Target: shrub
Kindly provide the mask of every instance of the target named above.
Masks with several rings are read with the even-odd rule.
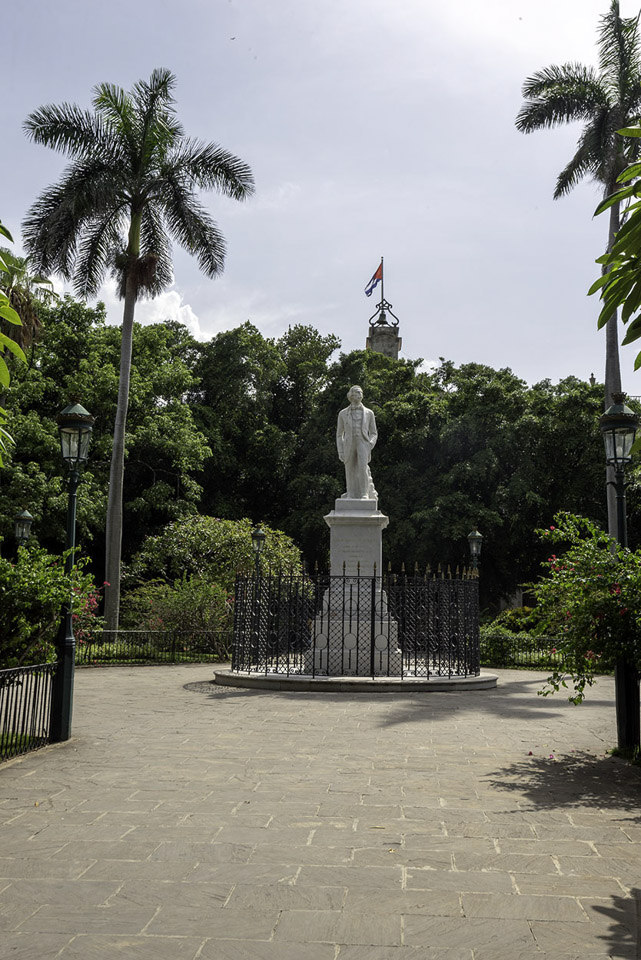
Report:
[[[515,633],[526,631],[527,632],[533,624],[533,608],[528,606],[512,608],[505,609],[494,618],[490,626],[497,628],[504,628]]]
[[[233,598],[224,587],[200,577],[189,576],[170,584],[160,581],[156,581],[144,584],[130,592],[123,598],[121,614],[123,629],[170,631],[224,631],[230,626]]]
[[[561,655],[556,641],[546,637],[536,635],[522,630],[518,631],[510,630],[495,621],[493,623],[481,625],[480,632],[481,665],[499,667],[528,667],[536,669],[554,668],[560,663]]]
[[[559,555],[552,553],[542,565],[547,575],[537,583],[530,586],[537,600],[537,615],[542,628],[558,637],[558,645],[563,661],[563,669],[555,671],[542,695],[557,691],[571,682],[575,693],[568,699],[575,704],[583,700],[586,685],[592,685],[596,674],[611,670],[617,659],[627,660],[633,669],[641,668],[641,553],[626,550],[589,520],[566,513],[556,514],[554,526],[538,532],[542,539],[559,550]]]

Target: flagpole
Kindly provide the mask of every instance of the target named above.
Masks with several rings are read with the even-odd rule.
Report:
[[[384,300],[384,276],[383,261],[383,257],[381,257],[381,300],[379,304],[382,308]]]

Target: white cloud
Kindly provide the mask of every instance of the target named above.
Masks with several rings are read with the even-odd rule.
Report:
[[[141,300],[136,306],[135,317],[136,322],[146,325],[172,320],[184,324],[194,337],[198,340],[203,340],[207,337],[202,331],[199,318],[189,304],[183,302],[183,295],[176,289],[174,284],[171,289],[165,291],[154,298]],[[117,297],[115,280],[110,279],[102,287],[98,298],[105,303],[108,322],[119,326],[122,321],[122,301]]]

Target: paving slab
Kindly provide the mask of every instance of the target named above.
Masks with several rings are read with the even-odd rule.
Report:
[[[209,665],[77,670],[72,739],[0,766],[0,959],[165,960],[515,960],[641,959],[641,771],[608,755],[616,739],[613,681],[601,678],[578,709],[560,698],[539,698],[544,674],[500,670],[497,689],[440,693],[246,690],[212,685]]]

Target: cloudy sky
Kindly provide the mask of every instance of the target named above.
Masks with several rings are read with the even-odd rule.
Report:
[[[25,139],[21,127],[28,113],[44,103],[74,102],[88,107],[93,85],[108,80],[126,88],[161,65],[176,73],[178,112],[188,134],[223,145],[251,164],[257,183],[256,197],[243,205],[208,193],[204,199],[228,241],[227,267],[221,280],[207,281],[185,254],[175,252],[175,286],[156,301],[139,305],[139,320],[181,319],[202,339],[250,319],[266,336],[277,336],[297,321],[340,336],[344,350],[363,347],[376,298],[365,298],[363,288],[384,255],[385,293],[400,318],[404,356],[508,366],[528,382],[570,375],[603,377],[604,333],[596,331],[597,300],[586,297],[607,232],[605,217],[591,218],[600,197],[596,184],[584,184],[563,200],[552,200],[555,177],[574,152],[579,127],[521,135],[514,126],[523,78],[551,63],[596,63],[595,39],[599,20],[610,0],[344,0],[109,0],[22,0],[3,9],[2,219],[19,243],[19,225],[31,201],[63,170],[64,158]],[[633,374],[634,346],[622,349],[623,384],[630,394],[641,394],[641,374]],[[120,322],[121,307],[108,285],[102,292],[112,322]],[[622,15],[636,15],[640,1],[621,0]]]

